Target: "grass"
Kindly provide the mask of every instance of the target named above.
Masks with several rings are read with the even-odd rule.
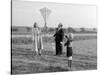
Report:
[[[32,44],[32,37],[31,36],[29,37],[22,36],[24,37],[12,37],[12,43],[15,44]],[[74,41],[85,40],[86,40],[90,39],[88,40],[92,39],[96,39],[98,37],[96,35],[92,36],[94,35],[88,35],[90,36],[86,35],[84,36],[76,36],[74,37]],[[51,36],[44,36],[43,38],[43,42],[55,43],[54,42],[54,38]],[[65,39],[64,38],[64,40],[65,40]]]
[[[34,50],[34,45],[33,47],[31,37],[27,38],[29,37],[13,37],[12,40],[12,52],[11,50],[12,58],[12,74],[23,74],[38,73],[55,72],[68,71],[67,61],[67,57],[65,56],[66,54],[65,55],[66,50],[64,47],[63,51],[64,49],[62,56],[54,56],[55,52],[54,41],[52,37],[48,38],[50,37],[45,37],[43,38],[44,50],[42,50],[42,56],[40,56],[36,55],[35,51]],[[73,56],[72,69],[73,71],[86,70],[96,70],[97,68],[97,41],[96,36],[76,36],[74,40],[75,40],[74,42],[73,53],[74,51]]]

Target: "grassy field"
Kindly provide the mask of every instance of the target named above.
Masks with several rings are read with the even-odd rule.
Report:
[[[32,41],[31,37],[27,37],[23,36],[24,37],[12,37],[12,52],[11,50],[12,58],[12,74],[23,74],[40,73],[49,72],[53,72],[68,71],[67,60],[67,56],[66,58],[65,53],[66,51],[64,47],[63,51],[63,55],[61,56],[54,56],[55,52],[55,46],[54,39],[51,37],[43,37],[43,41],[44,49],[42,51],[42,56],[40,56],[36,55],[35,51],[34,50],[34,46],[32,45]],[[90,35],[78,36],[79,35],[75,36],[74,40],[73,55],[72,69],[73,71],[86,70],[93,70],[97,69],[97,36]]]

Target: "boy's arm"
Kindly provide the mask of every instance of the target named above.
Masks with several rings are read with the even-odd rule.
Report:
[[[67,42],[65,42],[64,46],[68,45],[67,44]]]
[[[69,39],[67,35],[66,34],[65,38],[66,37],[68,41]]]

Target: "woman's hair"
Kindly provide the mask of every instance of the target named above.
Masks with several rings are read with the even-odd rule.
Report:
[[[35,29],[37,27],[37,23],[35,21],[34,26]]]

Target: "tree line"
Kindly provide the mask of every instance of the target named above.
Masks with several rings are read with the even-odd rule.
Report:
[[[63,28],[64,32],[68,32],[69,31],[75,33],[97,33],[97,29],[96,28],[92,28],[92,32],[91,30],[89,31],[90,30],[86,30],[86,28],[78,28],[79,30],[76,29],[72,27],[67,27],[69,28]],[[11,27],[11,32],[31,32],[32,30],[32,28],[30,27]],[[48,27],[46,30],[46,32],[44,28],[40,28],[42,29],[42,32],[52,33],[56,31],[56,28]]]

